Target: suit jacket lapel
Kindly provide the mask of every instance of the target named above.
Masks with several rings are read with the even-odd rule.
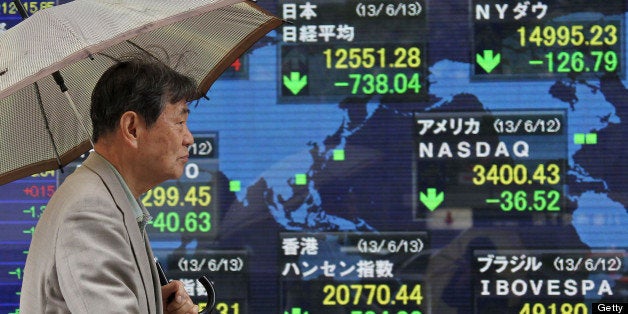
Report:
[[[109,166],[100,156],[90,155],[82,165],[97,173],[101,178],[111,194],[120,211],[123,213],[125,226],[130,238],[131,246],[140,274],[144,287],[148,304],[146,305],[149,313],[162,313],[162,307],[155,308],[157,302],[161,303],[161,298],[156,298],[156,285],[154,279],[154,273],[156,277],[156,271],[148,240],[145,240],[140,230],[132,209],[124,190],[115,174]]]
[[[145,246],[149,261],[154,261],[150,263],[153,284],[154,294],[156,297],[157,308],[160,314],[163,308],[161,293],[161,288],[154,256],[152,250],[148,237],[145,230],[143,232],[144,236]],[[140,204],[140,205],[145,212],[144,204]]]

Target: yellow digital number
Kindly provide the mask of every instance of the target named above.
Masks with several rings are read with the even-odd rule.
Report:
[[[560,181],[560,167],[556,164],[550,164],[547,166],[547,170],[550,176],[547,179],[548,184],[553,184],[551,185],[558,184]]]
[[[237,302],[230,304],[224,302],[220,302],[216,304],[215,309],[221,314],[239,314],[240,312],[240,304]]]
[[[614,45],[618,41],[617,34],[617,27],[614,25],[608,25],[604,26],[598,25],[593,25],[590,29],[591,34],[593,36],[589,42],[590,46]]]
[[[417,47],[412,47],[408,49],[408,63],[409,67],[414,68],[418,68],[421,64],[421,50]]]
[[[326,57],[326,68],[331,69],[331,68],[340,69],[347,69],[348,67],[344,62],[344,61],[347,57],[347,53],[345,49],[335,49],[335,51],[331,49],[327,49],[323,51],[323,53]],[[333,63],[333,58],[337,58],[335,63]]]
[[[35,174],[31,175],[31,177],[51,177],[55,175],[55,170],[51,170],[43,172],[42,172]]]
[[[406,284],[401,284],[396,292],[387,284],[357,284],[345,285],[347,284],[333,285],[330,284],[323,287],[324,297],[322,301],[322,305],[331,306],[341,305],[344,306],[349,304],[354,305],[376,305],[383,306],[393,304],[398,302],[405,305],[412,303],[418,305],[422,303],[423,297],[420,283],[409,286]]]
[[[180,196],[178,187],[174,186],[162,187],[164,186],[158,186],[154,188],[146,192],[146,193],[141,200],[145,207],[161,207],[167,205],[173,207],[179,205]]]
[[[574,25],[572,26],[571,27],[571,32],[570,41],[573,46],[581,46],[585,41],[585,37],[583,33],[584,26],[582,25]],[[562,45],[565,46],[566,44]]]
[[[536,169],[533,174],[533,180],[541,184],[545,184],[546,181],[549,184],[554,185],[560,183],[560,167],[556,164],[548,164],[546,167],[544,164],[540,164]]]
[[[421,62],[420,56],[421,54],[420,49],[416,47],[411,47],[409,48],[399,47],[394,50],[394,54],[396,57],[394,64],[394,68],[405,68],[409,67],[412,68],[416,68],[420,66]]]
[[[585,30],[585,25],[567,25],[554,26],[550,25],[544,26],[536,26],[529,30],[524,26],[518,28],[520,46],[525,47],[528,43],[538,46],[550,47],[556,45],[562,47],[569,45],[577,47],[585,45],[594,46],[601,46],[605,45],[610,46],[615,45],[618,41],[617,26],[612,24],[604,25],[599,25],[595,24],[590,26]],[[585,32],[591,37],[587,42]]]
[[[191,186],[184,197],[184,201],[192,205],[193,206],[197,206],[197,204],[200,206],[208,206],[211,202],[210,186],[199,186],[198,188],[195,186]]]
[[[472,182],[476,185],[482,185],[486,182],[485,173],[485,167],[482,165],[475,165],[473,168],[473,173],[474,171],[475,175],[472,180]]]
[[[41,2],[34,1],[30,2],[22,2],[24,9],[31,14],[44,9],[52,7],[55,5],[55,1],[49,1]],[[19,14],[17,8],[13,2],[2,2],[2,14]]]
[[[158,186],[146,192],[141,199],[142,203],[147,207],[159,207],[168,206],[172,207],[189,205],[194,206],[203,206],[205,207],[210,205],[212,199],[211,192],[211,186],[190,186],[181,200],[181,196],[179,186],[167,186],[169,187]]]
[[[325,65],[327,69],[360,69],[358,68],[370,69],[376,67],[385,68],[389,66],[393,68],[418,68],[421,64],[421,50],[417,47],[397,47],[391,50],[394,59],[391,64],[388,64],[386,55],[387,53],[386,48],[363,47],[365,48],[348,48],[350,49],[340,48],[333,49],[329,48],[322,51],[325,58]]]
[[[349,51],[349,58],[348,64],[350,68],[355,69],[359,68],[362,64],[361,49],[359,48],[350,48]]]
[[[616,44],[618,39],[617,32],[617,27],[614,25],[607,25],[604,27],[604,31],[608,34],[607,35],[604,40],[605,45],[612,45]]]
[[[374,53],[375,53],[375,49],[373,48],[368,48],[368,47],[362,49],[362,66],[365,68],[373,68],[375,64],[376,60]]]
[[[487,180],[493,183],[493,185],[497,185],[500,180],[500,178],[498,174],[498,169],[497,165],[491,165],[487,173]]]
[[[411,302],[417,305],[421,305],[423,298],[421,286],[422,285],[416,284],[409,293],[408,286],[404,283],[397,292],[395,296],[395,300],[401,302],[404,306]]]
[[[527,178],[527,171],[523,165],[517,165],[514,167],[508,164],[500,165],[493,164],[487,169],[482,165],[475,165],[473,169],[476,175],[473,179],[473,183],[476,185],[481,185],[487,182],[491,182],[494,185],[502,184],[503,185],[510,185],[514,180],[518,183],[523,179]]]
[[[583,303],[577,303],[573,304],[569,303],[564,303],[560,304],[560,306],[556,303],[547,304],[539,303],[525,303],[520,310],[519,314],[588,314],[588,307]]]
[[[532,180],[529,180],[527,167],[522,164],[511,165],[507,164],[498,165],[494,164],[486,167],[483,165],[475,165],[472,170],[475,175],[472,179],[473,184],[478,185],[482,185],[489,182],[495,185],[520,185],[531,184],[533,181],[539,184],[547,184],[554,185],[560,183],[560,165],[551,163],[547,165],[543,164],[538,165],[532,174]]]

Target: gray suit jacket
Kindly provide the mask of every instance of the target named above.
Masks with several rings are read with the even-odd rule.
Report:
[[[143,237],[123,188],[113,172],[100,156],[92,154],[73,174],[69,176],[52,197],[36,227],[25,266],[20,304],[20,313],[162,313],[161,291],[152,252],[147,237]]]

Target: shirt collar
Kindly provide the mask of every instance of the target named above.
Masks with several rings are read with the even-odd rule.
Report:
[[[90,154],[93,154],[97,157],[101,159],[111,168],[122,187],[127,197],[130,204],[135,217],[139,225],[141,230],[143,230],[143,228],[152,218],[146,208],[142,205],[140,200],[135,198],[130,190],[130,189],[122,176],[113,165],[102,156],[93,150]]]

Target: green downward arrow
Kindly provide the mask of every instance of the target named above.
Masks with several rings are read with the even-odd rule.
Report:
[[[298,72],[291,72],[289,77],[285,75],[283,77],[283,84],[295,95],[297,95],[301,90],[301,89],[307,85],[307,75],[303,75],[303,76]]]
[[[501,56],[498,52],[495,56],[493,51],[491,50],[484,50],[482,55],[478,54],[476,54],[476,62],[488,73],[489,73],[500,63],[501,59]]]
[[[421,191],[420,196],[420,201],[431,211],[433,211],[443,202],[444,198],[444,192],[437,193],[437,190],[434,188],[428,188],[427,191],[427,195]]]

